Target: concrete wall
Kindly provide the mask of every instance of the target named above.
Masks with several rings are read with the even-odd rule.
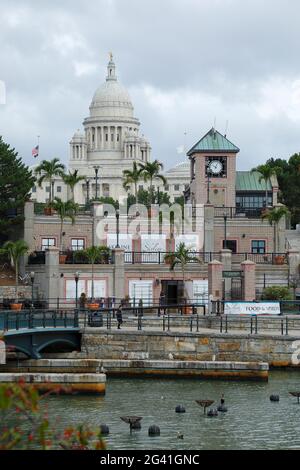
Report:
[[[177,333],[141,332],[130,333],[113,331],[108,333],[89,329],[84,332],[82,340],[82,353],[73,353],[73,357],[86,357],[98,359],[135,359],[168,360],[171,352],[175,360],[193,360],[208,361],[214,359],[218,361],[242,361],[267,362],[272,366],[292,366],[293,342],[300,339],[300,337],[261,335],[229,334],[219,334],[215,333],[205,334]]]

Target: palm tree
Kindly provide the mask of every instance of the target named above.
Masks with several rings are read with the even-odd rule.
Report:
[[[50,195],[49,199],[51,204],[54,194],[52,194],[52,183],[55,176],[62,176],[65,169],[65,167],[57,157],[49,161],[44,160],[36,167],[35,171],[35,175],[39,176],[37,182],[40,187],[44,181],[50,181]]]
[[[60,219],[60,249],[62,252],[63,246],[63,226],[64,222],[66,219],[70,219],[72,224],[72,226],[75,222],[75,217],[77,212],[78,206],[71,200],[69,200],[65,202],[60,199],[61,198],[56,197],[53,202],[52,206],[53,208],[57,213]]]
[[[9,256],[11,264],[15,269],[15,287],[16,297],[15,302],[18,303],[19,271],[19,264],[20,258],[26,254],[29,248],[27,244],[24,240],[19,240],[15,242],[11,241],[7,241],[3,246],[0,252]]]
[[[145,182],[150,181],[149,205],[150,206],[153,201],[153,181],[158,179],[162,181],[164,185],[167,183],[166,179],[160,172],[163,168],[163,164],[157,160],[143,164],[140,163],[139,165],[142,171],[141,174]]]
[[[94,265],[96,261],[100,258],[103,253],[103,247],[99,246],[92,246],[88,248],[84,251],[84,252],[92,266],[92,279],[91,294],[91,298],[93,302],[94,300]]]
[[[259,175],[259,184],[263,181],[265,181],[265,188],[266,193],[265,200],[265,207],[269,206],[268,205],[268,185],[269,181],[271,184],[271,180],[272,176],[276,176],[278,170],[274,167],[272,167],[267,164],[262,164],[251,170],[252,173],[258,173]]]
[[[70,187],[72,195],[72,200],[74,203],[74,189],[77,183],[78,183],[81,181],[86,180],[86,177],[84,176],[80,176],[78,175],[78,171],[76,168],[73,173],[69,171],[69,173],[67,174],[63,174],[62,177],[64,182]]]
[[[143,169],[138,167],[137,163],[133,161],[133,169],[131,170],[125,170],[123,171],[123,175],[124,179],[123,186],[127,192],[130,188],[130,184],[134,184],[134,189],[135,203],[137,203],[137,193],[138,195],[137,188],[137,184],[140,179],[141,179],[141,175],[143,171]]]
[[[190,249],[186,246],[184,242],[181,242],[178,246],[177,250],[173,253],[167,254],[164,259],[170,264],[170,270],[173,271],[177,265],[180,265],[182,273],[183,282],[184,288],[184,297],[188,297],[186,292],[185,285],[185,270],[188,263],[193,262],[201,263],[201,260],[193,255]]]
[[[289,215],[289,213],[288,209],[284,206],[279,206],[281,207],[275,207],[272,209],[262,214],[262,219],[264,219],[268,220],[271,226],[273,225],[274,229],[274,251],[276,254],[279,244],[279,239],[278,226],[281,219],[285,216]]]

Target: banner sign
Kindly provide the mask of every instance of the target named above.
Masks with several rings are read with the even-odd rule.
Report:
[[[278,315],[281,313],[280,308],[280,303],[276,301],[274,302],[224,302],[224,314],[229,315]]]

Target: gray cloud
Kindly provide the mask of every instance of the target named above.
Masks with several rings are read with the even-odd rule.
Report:
[[[88,3],[81,0],[44,2],[31,0],[2,0],[0,22],[0,79],[6,83],[7,100],[5,105],[0,104],[0,134],[19,151],[27,163],[32,163],[31,148],[35,145],[37,134],[41,135],[41,158],[58,156],[66,163],[68,158],[68,143],[72,135],[88,114],[88,108],[94,91],[105,78],[108,51],[114,51],[119,78],[131,93],[136,115],[142,121],[142,131],[151,141],[154,157],[163,161],[168,168],[184,158],[175,152],[183,142],[183,133],[187,130],[187,147],[192,145],[212,126],[215,119],[219,130],[223,132],[229,119],[228,137],[241,148],[239,168],[247,169],[271,156],[286,157],[299,150],[300,100],[299,27],[300,3],[296,0],[189,0],[98,0]]]

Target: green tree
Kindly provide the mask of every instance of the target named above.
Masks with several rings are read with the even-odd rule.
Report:
[[[272,177],[277,175],[277,173],[276,168],[273,167],[267,164],[262,164],[252,169],[252,173],[255,173],[254,172],[259,174],[259,180],[260,184],[263,180],[265,183],[265,192],[266,190],[265,197],[265,207],[269,206],[268,205],[268,184],[271,183],[271,179]]]
[[[178,246],[177,250],[173,253],[169,253],[165,256],[164,260],[170,264],[170,270],[173,271],[178,264],[181,269],[184,287],[184,297],[188,297],[185,287],[185,283],[186,269],[187,264],[192,263],[190,262],[197,263],[201,263],[201,261],[198,257],[194,256],[193,252],[186,246],[184,242],[181,242]]]
[[[70,187],[72,195],[72,200],[74,203],[74,190],[76,185],[81,181],[86,180],[86,178],[87,177],[78,175],[78,171],[77,169],[73,171],[73,173],[69,171],[69,173],[67,174],[63,174],[62,177],[64,182]]]
[[[23,214],[24,203],[30,198],[31,190],[35,183],[35,179],[28,167],[24,164],[16,151],[3,141],[0,135],[0,244],[12,236],[21,225],[24,219]]]
[[[15,291],[16,303],[18,303],[19,294],[18,289],[19,291],[19,264],[21,257],[27,253],[29,248],[27,244],[24,240],[19,240],[15,242],[11,241],[7,241],[3,246],[1,250],[1,254],[7,254],[10,260],[12,266],[15,270]]]
[[[272,158],[267,161],[267,164],[275,168],[279,185],[279,192],[278,197],[280,202],[285,205],[289,209],[291,216],[291,223],[293,227],[300,222],[300,153],[296,153],[290,157],[288,161],[283,159],[276,159]]]
[[[137,162],[133,162],[133,166],[132,170],[124,170],[123,173],[123,177],[124,179],[123,186],[127,192],[130,188],[133,183],[134,187],[134,191],[135,203],[139,202],[138,201],[138,196],[137,185],[141,178],[141,175],[143,171],[142,167],[138,167]]]
[[[149,200],[148,205],[150,206],[154,201],[154,197],[153,182],[156,180],[161,180],[165,186],[167,182],[166,179],[160,172],[163,168],[163,164],[157,160],[152,161],[154,162],[148,162],[144,164],[139,164],[140,167],[142,171],[141,174],[145,182],[149,181],[150,183]]]
[[[278,227],[279,223],[283,217],[285,217],[290,214],[289,213],[288,209],[286,207],[282,206],[280,207],[275,207],[273,208],[274,209],[268,210],[261,215],[262,219],[267,219],[270,224],[270,225],[274,227],[274,238],[273,236],[274,244],[274,252],[277,253],[277,251],[279,244],[279,234]]]
[[[63,248],[63,229],[64,221],[69,218],[72,224],[72,226],[75,222],[75,217],[78,209],[78,205],[76,204],[71,200],[69,200],[65,202],[61,200],[62,199],[56,197],[53,202],[52,205],[53,208],[57,213],[60,219],[60,249],[62,252]]]
[[[54,194],[52,194],[52,183],[55,176],[63,176],[65,170],[65,166],[64,166],[57,157],[49,161],[43,160],[35,169],[35,174],[38,178],[37,181],[39,186],[41,187],[44,181],[49,181],[50,185],[50,195],[49,200],[51,204]]]

